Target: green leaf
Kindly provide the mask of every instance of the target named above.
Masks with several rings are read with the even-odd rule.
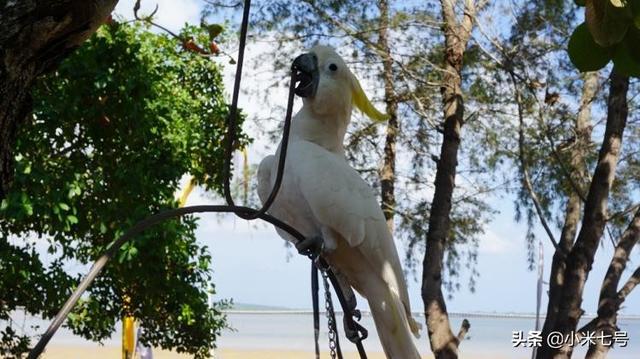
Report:
[[[0,210],[6,210],[8,208],[9,204],[8,200],[7,199],[3,199],[1,203],[0,204]]]
[[[640,62],[635,60],[632,56],[628,46],[626,42],[617,46],[613,59],[614,65],[614,69],[617,73],[628,76],[633,77],[640,77]]]
[[[80,195],[82,192],[79,186],[75,183],[73,183],[70,187],[67,197],[70,199],[77,195]]]
[[[611,60],[611,49],[604,48],[596,43],[588,29],[586,23],[581,23],[574,31],[570,39],[568,46],[568,50],[569,56],[572,62],[581,72],[594,71],[601,69]]]
[[[78,222],[78,218],[76,216],[72,215],[68,215],[67,218],[68,222],[72,224],[77,224]]]
[[[212,41],[219,35],[224,31],[224,27],[222,25],[218,24],[210,24],[206,26],[209,36],[209,40]]]
[[[63,210],[66,211],[70,210],[70,207],[65,203],[62,202],[57,205]]]

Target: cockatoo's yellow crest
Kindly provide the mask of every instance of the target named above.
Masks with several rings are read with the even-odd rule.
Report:
[[[352,98],[353,104],[363,113],[375,122],[382,122],[386,121],[391,117],[387,114],[382,113],[378,110],[377,110],[367,97],[358,80],[353,75]]]

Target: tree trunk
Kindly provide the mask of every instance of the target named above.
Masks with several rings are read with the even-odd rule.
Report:
[[[574,182],[580,187],[573,189],[569,196],[565,210],[565,220],[558,244],[559,248],[555,252],[552,260],[549,289],[547,312],[543,328],[543,338],[547,337],[554,327],[560,303],[560,296],[564,280],[565,260],[573,245],[582,210],[582,201],[581,194],[583,183],[579,180]],[[584,77],[580,109],[576,118],[575,126],[576,142],[572,148],[570,155],[570,170],[578,175],[579,179],[586,178],[587,171],[585,158],[591,142],[592,127],[591,122],[591,104],[598,91],[598,72],[588,72]],[[536,351],[536,358],[544,358],[548,353],[549,348],[543,340],[542,347]]]
[[[435,182],[435,190],[431,208],[425,255],[423,262],[422,291],[426,321],[431,348],[436,358],[440,359],[457,358],[459,344],[469,327],[468,322],[464,322],[463,327],[457,337],[452,332],[442,290],[443,260],[451,224],[450,220],[459,146],[461,141],[461,129],[463,125],[464,104],[461,86],[462,76],[463,57],[473,24],[475,13],[475,5],[473,0],[466,0],[464,15],[460,24],[458,24],[453,3],[448,0],[443,0],[441,3],[445,37],[445,53],[443,77],[441,90],[444,116],[444,128],[443,141],[437,167]]]
[[[616,247],[615,252],[602,284],[599,301],[597,322],[595,327],[597,335],[612,337],[617,328],[617,313],[625,297],[619,296],[618,287],[622,274],[626,267],[631,252],[640,239],[640,209],[638,209],[632,221],[621,237]],[[591,344],[587,354],[587,359],[604,358],[612,345],[605,341],[601,339],[597,340],[595,345]]]
[[[627,98],[629,79],[613,72],[611,76],[607,121],[604,139],[600,150],[598,162],[594,173],[586,200],[582,224],[575,244],[567,256],[564,274],[564,284],[560,295],[558,313],[553,330],[562,333],[565,338],[575,332],[579,320],[583,313],[581,308],[584,285],[590,272],[596,251],[606,223],[608,198],[621,148],[623,134],[628,113]],[[557,349],[551,349],[548,357],[559,358],[571,358],[573,348],[568,343]]]
[[[390,116],[387,125],[384,151],[383,164],[380,172],[381,188],[381,205],[389,229],[393,233],[394,225],[394,216],[396,203],[395,194],[396,168],[396,146],[398,130],[399,125],[397,115],[398,102],[394,92],[393,61],[388,41],[389,13],[389,6],[387,0],[381,0],[379,3],[380,17],[380,25],[378,46],[383,53],[384,100],[386,105],[386,112]]]
[[[54,68],[65,57],[96,31],[99,25],[103,23],[116,5],[117,0],[57,0],[45,1],[23,0],[21,1],[3,1],[0,7],[0,199],[5,198],[13,177],[13,147],[17,132],[22,124],[26,121],[31,112],[30,90],[35,79],[40,75]]]

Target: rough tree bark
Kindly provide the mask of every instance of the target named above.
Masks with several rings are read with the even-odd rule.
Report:
[[[39,1],[31,0],[11,1],[1,0],[0,5],[0,199],[5,197],[13,177],[13,155],[12,151],[17,131],[31,113],[30,89],[35,79],[40,75],[54,68],[65,57],[96,31],[97,27],[105,21],[117,3],[117,0],[61,0]]]
[[[442,95],[444,118],[444,129],[443,140],[435,178],[435,191],[432,203],[426,242],[426,250],[423,262],[422,287],[422,296],[431,349],[437,359],[458,358],[458,345],[470,327],[466,319],[457,337],[452,332],[442,290],[443,260],[450,229],[450,216],[452,205],[452,196],[455,185],[455,180],[458,152],[461,140],[461,129],[463,125],[464,104],[461,86],[462,78],[463,56],[473,27],[476,8],[473,0],[465,0],[464,13],[458,22],[455,10],[455,2],[450,0],[441,0],[441,8],[445,39],[445,52],[444,67],[441,91]]]
[[[571,148],[569,168],[572,173],[579,174],[574,181],[578,188],[572,188],[565,209],[565,219],[560,237],[552,261],[549,288],[547,312],[543,328],[543,338],[547,337],[554,327],[559,307],[561,289],[564,282],[565,260],[567,255],[573,246],[582,210],[583,179],[587,177],[586,158],[591,140],[592,129],[591,120],[591,105],[598,92],[599,83],[597,72],[591,72],[584,75],[584,80],[580,106],[575,125],[576,141]],[[547,356],[549,348],[543,340],[543,346],[536,351],[538,359]]]
[[[390,117],[387,124],[383,161],[382,167],[380,171],[381,189],[381,204],[387,223],[388,228],[393,232],[394,226],[393,222],[396,202],[395,195],[396,167],[396,145],[399,126],[397,115],[398,102],[394,91],[393,68],[393,61],[388,40],[389,14],[389,6],[387,0],[381,0],[379,3],[380,17],[380,25],[378,46],[383,56],[384,99],[386,106],[386,112]]]
[[[598,359],[605,358],[611,346],[611,341],[601,339],[605,336],[610,339],[617,330],[617,313],[626,296],[637,283],[640,278],[640,266],[635,272],[627,283],[619,293],[618,287],[622,274],[626,267],[631,252],[640,239],[640,209],[638,209],[632,221],[623,234],[618,243],[603,282],[600,293],[598,311],[594,329],[601,337],[597,339],[595,345],[590,345],[586,358],[589,359]]]
[[[559,297],[559,306],[553,331],[558,331],[566,337],[575,333],[578,322],[583,313],[581,308],[584,286],[592,266],[593,260],[606,225],[608,198],[621,148],[623,134],[628,114],[627,95],[629,79],[613,72],[611,76],[606,129],[597,164],[586,199],[581,227],[577,238],[565,261],[564,280]],[[567,343],[560,348],[552,348],[545,357],[562,358],[570,358],[572,354],[572,347]]]

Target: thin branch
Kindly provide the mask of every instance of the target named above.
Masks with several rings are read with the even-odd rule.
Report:
[[[582,202],[586,202],[586,197],[579,185],[575,181],[571,175],[571,173],[557,151],[557,147],[551,135],[552,131],[548,125],[541,120],[543,120],[542,115],[539,110],[539,118],[541,123],[539,123],[545,127],[545,138],[549,141],[551,152],[554,158],[558,164],[564,176],[567,180]]]
[[[509,71],[514,88],[517,106],[518,107],[519,127],[519,157],[524,185],[533,203],[539,219],[554,247],[558,251],[562,251],[551,229],[543,212],[541,203],[535,191],[531,182],[530,177],[526,163],[524,151],[524,117],[522,107],[522,101],[521,94],[514,75],[513,71]]]
[[[140,10],[140,6],[141,0],[136,0],[133,10],[135,19],[141,21],[146,22],[164,31],[175,38],[180,40],[184,40],[181,37],[165,27],[156,23],[152,20],[155,15],[159,9],[159,5],[157,3],[151,14],[142,17],[138,15],[138,11]]]
[[[607,221],[610,221],[619,217],[623,216],[640,209],[640,203],[633,205],[621,211],[615,213],[607,217]]]
[[[618,307],[623,303],[626,298],[630,293],[640,282],[640,266],[634,272],[626,283],[621,290],[617,293]],[[586,333],[590,333],[595,331],[598,321],[599,317],[595,317],[590,321],[578,330],[576,334],[578,340]]]
[[[164,26],[153,21],[153,18],[159,10],[159,6],[157,3],[151,14],[143,16],[139,15],[140,6],[141,0],[136,0],[133,10],[136,21],[142,21],[163,31],[180,42],[184,50],[186,50],[204,57],[212,57],[221,54],[227,56],[231,62],[235,62],[232,56],[226,52],[221,50],[215,46],[215,50],[207,51],[195,43],[192,38],[185,38],[175,33]]]
[[[623,287],[618,293],[617,297],[620,303],[621,304],[631,292],[639,283],[640,285],[640,265],[634,272],[626,283]]]
[[[389,55],[377,44],[371,41],[363,35],[368,32],[358,31],[338,20],[333,16],[325,11],[316,4],[315,1],[309,0],[301,0],[305,3],[314,11],[326,21],[336,27],[349,36],[361,42],[371,50],[375,52],[383,59],[387,58]],[[443,72],[447,72],[447,70],[429,61],[425,58],[420,59],[429,65],[434,69]],[[402,68],[403,70],[408,71],[402,63],[391,57],[391,60]]]
[[[523,76],[516,74],[512,65],[506,64],[498,58],[487,49],[482,46],[481,42],[475,39],[476,44],[478,45],[481,51],[495,62],[500,67],[509,72],[513,82],[515,77],[526,84],[526,87],[536,101],[539,109],[538,114],[538,119],[541,125],[546,128],[545,135],[550,144],[552,154],[559,166],[563,175],[580,198],[584,202],[586,201],[586,197],[580,187],[575,181],[571,175],[571,171],[568,170],[561,158],[551,135],[551,131],[544,121],[542,114],[542,109],[545,107],[540,102],[535,91],[535,86],[532,86],[531,81]],[[481,34],[495,47],[501,52],[502,56],[507,56],[506,51],[497,41],[489,36],[484,30],[480,24],[477,24],[478,28]],[[593,97],[582,103],[579,111],[582,111],[584,107],[589,105],[595,99],[595,95]]]

